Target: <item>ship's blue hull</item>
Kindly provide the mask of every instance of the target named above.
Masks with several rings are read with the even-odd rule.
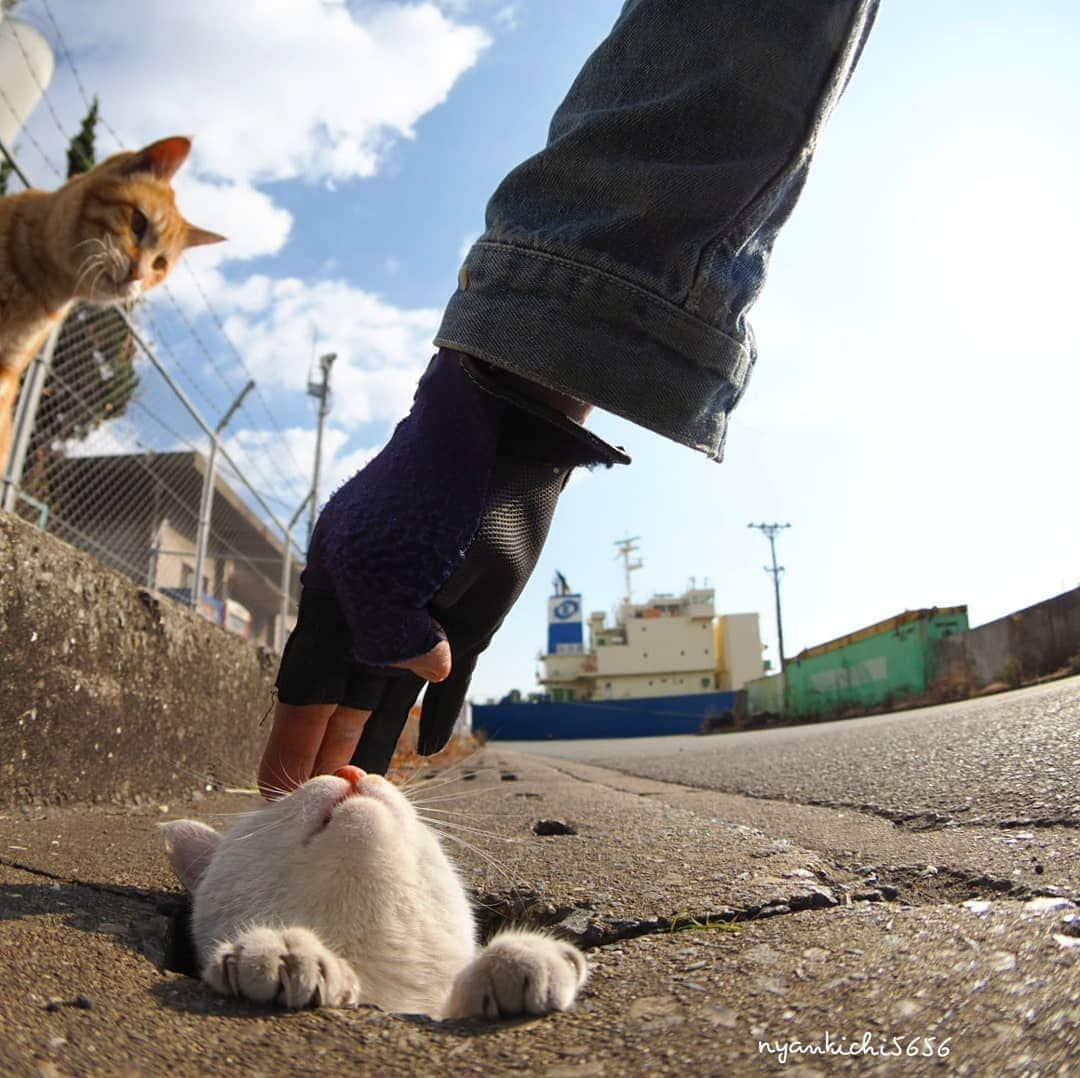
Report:
[[[735,692],[714,692],[687,695],[612,700],[557,703],[503,703],[492,705],[472,705],[473,730],[482,730],[489,740],[533,740],[631,737],[694,733],[700,730],[708,717],[720,715],[735,708]]]

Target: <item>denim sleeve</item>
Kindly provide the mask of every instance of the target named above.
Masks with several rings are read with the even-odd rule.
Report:
[[[757,355],[747,313],[762,285],[775,236],[797,201],[822,126],[850,76],[876,12],[877,0],[628,0],[609,36],[589,58],[552,120],[547,146],[508,174],[489,201],[485,232],[469,253],[435,341],[453,348],[625,417],[719,460],[729,413],[741,396]]]

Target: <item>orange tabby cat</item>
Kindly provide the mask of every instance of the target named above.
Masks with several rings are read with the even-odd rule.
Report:
[[[158,141],[139,151],[117,154],[50,193],[32,189],[0,198],[0,474],[5,470],[9,449],[13,408],[22,374],[53,328],[76,299],[106,304],[130,301],[165,278],[186,247],[223,241],[223,237],[188,224],[178,211],[170,180],[190,152],[190,139],[177,136]]]

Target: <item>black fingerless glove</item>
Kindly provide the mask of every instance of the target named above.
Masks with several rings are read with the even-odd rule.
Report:
[[[629,463],[629,457],[549,406],[524,394],[495,368],[454,352],[442,349],[421,379],[411,410],[380,455],[332,496],[318,522],[304,576],[303,603],[336,601],[349,632],[350,684],[359,676],[370,681],[365,699],[378,699],[352,762],[369,771],[383,771],[423,680],[384,665],[425,654],[445,635],[452,652],[452,673],[443,683],[429,685],[422,709],[419,750],[429,755],[445,746],[465,698],[478,656],[488,645],[529,578],[543,546],[558,498],[574,467]]]

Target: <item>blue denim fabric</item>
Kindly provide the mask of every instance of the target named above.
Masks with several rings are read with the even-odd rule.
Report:
[[[610,35],[590,57],[552,120],[547,147],[506,176],[487,206],[487,230],[470,251],[435,343],[461,351],[622,416],[718,459],[722,456],[727,416],[743,392],[757,352],[746,315],[761,288],[774,238],[798,197],[823,123],[848,81],[876,12],[877,0],[628,0]]]

